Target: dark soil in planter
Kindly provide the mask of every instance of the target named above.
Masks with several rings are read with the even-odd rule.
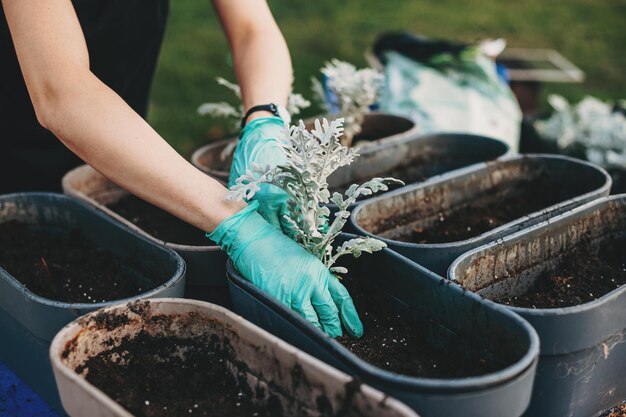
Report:
[[[151,204],[131,195],[126,195],[116,202],[108,205],[108,208],[130,221],[147,233],[156,238],[166,242],[173,243],[196,246],[208,246],[212,245],[211,241],[206,238],[204,232]]]
[[[381,298],[381,291],[368,282],[349,276],[342,279],[342,283],[346,286],[351,295],[364,327],[364,336],[359,339],[347,335],[337,339],[343,345],[362,359],[378,367],[398,374],[431,378],[455,378],[482,375],[502,368],[502,362],[481,354],[480,349],[476,349],[469,340],[456,336],[451,337],[458,339],[445,344],[445,349],[432,342],[434,322],[417,325],[417,321],[426,319],[413,317],[407,312],[399,312],[392,310],[388,301]]]
[[[251,392],[243,374],[234,375],[227,365],[235,358],[227,340],[223,341],[214,335],[183,338],[172,336],[152,336],[141,330],[134,338],[124,338],[121,344],[91,358],[76,371],[81,374],[86,370],[86,379],[136,416],[156,417],[161,416],[201,416],[222,417],[243,416],[278,417],[283,415],[280,402],[272,395],[267,401],[256,401],[256,396],[263,396],[263,392]]]
[[[73,303],[95,303],[131,297],[149,289],[140,287],[132,276],[111,254],[96,247],[76,230],[54,234],[33,230],[26,224],[14,221],[0,224],[0,266],[22,283],[32,292],[40,296],[57,301]],[[155,287],[161,283],[154,283]]]
[[[456,242],[474,237],[529,214],[544,209],[573,197],[572,187],[560,187],[541,177],[536,179],[503,184],[488,190],[463,206],[454,207],[446,211],[440,211],[432,223],[427,225],[423,222],[418,223],[414,228],[407,228],[406,233],[396,238],[401,241],[425,244]],[[406,225],[424,216],[423,211],[418,210],[407,215],[390,217],[378,226],[377,230],[389,230],[397,226]]]
[[[464,157],[457,155],[421,155],[399,166],[375,175],[377,177],[389,177],[401,180],[406,184],[409,184],[421,182],[431,177],[476,163],[481,161],[474,158]],[[336,192],[343,194],[352,183],[361,184],[372,179],[372,175],[367,177],[360,177],[347,184],[328,188],[331,193]],[[394,184],[388,188],[391,190],[401,187]],[[368,198],[371,196],[363,196],[359,200]]]
[[[621,286],[626,284],[626,239],[608,239],[596,251],[589,243],[583,243],[575,247],[562,258],[555,269],[544,273],[524,295],[500,298],[493,300],[506,305],[533,308],[554,308],[578,305],[595,300]]]

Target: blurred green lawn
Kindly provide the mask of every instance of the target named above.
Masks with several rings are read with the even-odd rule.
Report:
[[[384,1],[364,0],[268,0],[290,47],[296,77],[295,90],[310,98],[310,79],[328,59],[335,57],[362,66],[366,64],[363,54],[379,33],[388,30],[405,30],[434,37],[470,41],[491,37],[504,37],[511,47],[543,47],[556,49],[586,72],[587,81],[580,85],[547,85],[546,93],[556,92],[576,101],[589,93],[607,99],[626,98],[626,78],[623,71],[626,66],[626,1],[622,0],[481,0],[388,0]],[[149,121],[178,151],[187,156],[197,147],[224,134],[224,123],[211,118],[198,116],[196,109],[202,102],[227,100],[233,102],[233,96],[214,82],[216,75],[234,80],[227,44],[209,0],[172,0],[169,24],[152,92]],[[315,114],[317,109],[309,109],[305,115]]]

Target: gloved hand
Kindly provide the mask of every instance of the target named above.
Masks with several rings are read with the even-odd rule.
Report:
[[[252,202],[245,208],[222,222],[208,237],[218,243],[229,256],[241,274],[255,285],[276,298],[332,337],[342,336],[341,322],[351,335],[359,337],[363,334],[363,326],[354,307],[353,302],[346,289],[322,262],[262,218],[257,212],[258,202]]]
[[[239,143],[234,153],[228,184],[229,188],[236,183],[237,179],[249,169],[253,163],[273,167],[287,162],[281,150],[277,138],[279,133],[284,127],[284,122],[278,117],[266,117],[252,120],[243,129]],[[253,200],[258,201],[259,205],[258,213],[271,224],[289,235],[292,227],[284,220],[283,216],[286,212],[288,196],[282,189],[270,184],[262,184],[259,191],[255,193]]]

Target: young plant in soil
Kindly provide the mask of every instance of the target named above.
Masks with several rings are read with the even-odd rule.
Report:
[[[333,59],[320,70],[326,78],[327,91],[318,79],[312,77],[312,89],[321,107],[325,109],[329,114],[334,114],[345,120],[345,129],[342,141],[343,145],[348,147],[352,145],[354,137],[361,132],[361,127],[366,113],[370,112],[370,107],[378,101],[384,82],[384,77],[380,72],[371,68],[366,68],[358,70],[352,64],[335,59]]]
[[[233,133],[239,130],[241,121],[245,114],[245,110],[241,101],[241,92],[240,87],[236,84],[232,83],[221,77],[216,77],[217,84],[224,86],[236,96],[240,103],[236,106],[226,102],[208,103],[203,103],[197,110],[200,115],[206,115],[217,118],[223,118],[231,121],[231,129]],[[311,103],[299,94],[293,92],[289,94],[286,108],[291,116],[298,115],[304,109],[310,107]],[[237,140],[226,145],[220,156],[223,162],[233,152],[238,142]]]
[[[109,253],[98,248],[88,240],[77,230],[52,234],[31,229],[27,224],[13,221],[0,224],[0,266],[19,281],[34,294],[57,301],[72,303],[97,303],[130,297],[158,286],[162,281],[150,283],[150,289],[139,283],[135,276]]]
[[[351,254],[356,258],[363,252],[380,251],[386,244],[373,238],[356,238],[346,242],[333,251],[332,244],[349,217],[348,207],[360,196],[386,190],[388,185],[401,182],[391,178],[375,178],[361,185],[351,185],[343,195],[335,191],[331,197],[326,179],[336,169],[353,161],[359,150],[341,145],[339,138],[342,132],[340,119],[330,122],[324,119],[321,123],[316,121],[314,130],[308,132],[302,122],[284,133],[282,147],[289,165],[272,168],[258,166],[241,177],[231,189],[229,199],[250,199],[263,183],[273,184],[286,191],[291,197],[287,219],[295,231],[293,238],[305,248],[318,257],[335,273],[347,274],[342,280],[350,292],[364,325],[365,333],[361,339],[345,336],[337,340],[363,359],[379,367],[401,374],[440,378],[447,378],[483,374],[501,367],[501,361],[496,360],[486,361],[480,354],[468,359],[469,342],[461,340],[456,343],[451,343],[452,349],[441,350],[422,335],[431,333],[432,322],[417,324],[416,320],[407,313],[394,311],[381,296],[380,290],[368,281],[359,279],[360,272],[350,272],[343,266],[334,266],[341,255]],[[325,206],[330,200],[340,207],[333,221],[329,223],[329,210]],[[454,346],[460,347],[454,352]]]
[[[293,239],[323,262],[333,273],[347,273],[346,268],[333,266],[340,257],[349,254],[358,257],[363,252],[371,253],[380,250],[386,246],[384,242],[371,238],[355,238],[350,240],[333,250],[333,242],[341,232],[350,214],[348,207],[360,196],[388,190],[387,184],[402,183],[392,178],[375,178],[360,185],[352,184],[343,195],[337,192],[330,194],[327,179],[337,169],[351,163],[358,154],[358,148],[348,148],[342,145],[340,139],[343,132],[343,119],[338,119],[330,122],[324,119],[315,121],[315,128],[309,132],[303,122],[284,130],[279,139],[288,164],[274,167],[253,166],[246,174],[242,175],[232,187],[228,198],[232,200],[251,199],[264,183],[276,186],[283,190],[289,195],[288,212],[284,217],[293,230]],[[331,213],[327,206],[331,201],[339,207],[331,223],[330,218]]]

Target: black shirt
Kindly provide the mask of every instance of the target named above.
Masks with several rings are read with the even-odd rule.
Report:
[[[89,53],[91,71],[102,81],[122,97],[136,111],[145,118],[147,110],[148,96],[165,28],[168,11],[168,0],[72,0],[86,40]],[[39,125],[20,70],[3,9],[0,3],[0,193],[36,190],[60,191],[60,181],[65,172],[81,163],[54,135]]]

